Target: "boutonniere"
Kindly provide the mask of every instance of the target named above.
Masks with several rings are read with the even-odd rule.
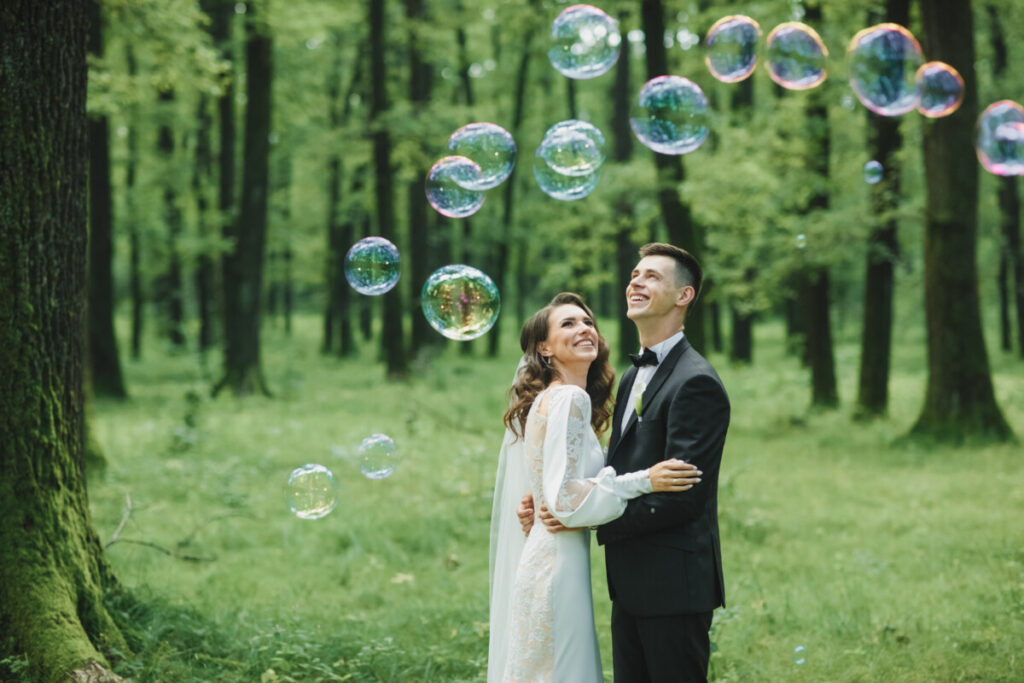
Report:
[[[634,393],[633,406],[639,420],[642,419],[643,401],[643,394],[646,389],[646,383],[642,382],[638,382]]]

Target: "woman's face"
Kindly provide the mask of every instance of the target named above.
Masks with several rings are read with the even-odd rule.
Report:
[[[553,309],[548,318],[548,338],[537,346],[542,355],[551,358],[554,363],[564,366],[585,363],[589,366],[598,356],[599,337],[594,321],[583,309],[574,304],[562,304]]]

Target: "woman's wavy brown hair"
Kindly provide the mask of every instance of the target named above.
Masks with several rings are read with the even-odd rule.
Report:
[[[612,413],[612,392],[615,380],[614,373],[609,361],[610,351],[606,341],[597,328],[597,324],[592,312],[579,295],[569,292],[564,292],[555,296],[548,305],[541,309],[527,320],[522,329],[520,342],[524,357],[523,363],[509,392],[510,402],[514,401],[504,416],[504,423],[518,438],[524,435],[528,414],[538,394],[559,376],[555,368],[545,363],[537,348],[539,344],[547,339],[550,313],[558,306],[570,304],[580,307],[594,321],[599,340],[597,357],[591,364],[588,371],[586,390],[590,397],[592,409],[591,424],[596,433],[600,436],[610,424]]]

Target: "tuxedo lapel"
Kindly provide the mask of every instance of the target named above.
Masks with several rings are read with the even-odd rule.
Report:
[[[622,377],[617,394],[617,398],[613,414],[612,431],[609,441],[608,454],[606,462],[610,462],[612,455],[620,442],[623,434],[621,428],[623,410],[627,409],[626,405],[637,373],[637,369],[631,365],[627,370]]]
[[[685,336],[669,351],[664,360],[658,365],[657,370],[645,390],[643,396],[643,402],[644,406],[650,405],[665,382],[672,372],[679,359],[689,346]],[[627,431],[632,425],[632,421],[635,420],[635,414],[627,427]]]

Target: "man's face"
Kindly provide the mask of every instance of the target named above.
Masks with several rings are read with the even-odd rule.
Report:
[[[688,296],[685,290],[693,288],[676,286],[675,277],[676,262],[672,257],[661,255],[652,255],[642,258],[633,270],[626,290],[627,306],[627,317],[635,321],[642,318],[663,317],[673,312],[675,308],[686,304],[693,296]]]

